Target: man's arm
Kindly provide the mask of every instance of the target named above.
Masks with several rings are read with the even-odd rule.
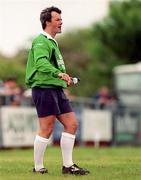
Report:
[[[51,50],[50,51],[49,47],[44,47],[46,46],[42,43],[37,43],[33,46],[34,58],[35,66],[38,71],[48,73],[52,73],[52,74],[54,77],[58,77],[58,74],[62,72],[61,71],[53,66],[50,62],[50,58]]]
[[[38,43],[33,46],[34,54],[35,65],[37,70],[41,72],[52,73],[54,77],[58,77],[67,82],[67,83],[69,86],[71,82],[71,78],[68,74],[64,73],[63,73],[52,65],[49,60],[50,55],[51,51],[49,48],[50,47],[45,47],[43,43]]]

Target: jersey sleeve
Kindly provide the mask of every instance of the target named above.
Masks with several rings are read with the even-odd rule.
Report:
[[[34,43],[34,44],[32,48],[33,48],[34,60],[35,66],[37,70],[37,71],[47,73],[52,73],[53,75],[53,76],[57,77],[58,75],[61,71],[53,66],[54,65],[50,63],[50,59],[52,51],[51,48],[42,42],[38,42]]]

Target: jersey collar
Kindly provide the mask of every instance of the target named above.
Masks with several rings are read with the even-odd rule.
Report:
[[[58,47],[58,45],[57,41],[53,38],[52,37],[51,35],[44,31],[42,31],[41,34],[42,34],[48,38],[49,39],[53,40],[56,44]]]

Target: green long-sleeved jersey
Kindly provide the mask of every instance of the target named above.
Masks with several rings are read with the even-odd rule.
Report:
[[[33,40],[31,49],[30,49],[27,63],[26,70],[26,85],[31,88],[35,87],[54,87],[58,86],[64,88],[68,87],[67,86],[66,82],[58,77],[58,74],[61,72],[66,72],[64,62],[61,54],[57,44],[54,40],[42,34],[40,34]]]

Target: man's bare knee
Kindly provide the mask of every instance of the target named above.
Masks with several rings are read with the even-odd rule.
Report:
[[[69,127],[68,125],[68,128],[74,130],[72,131],[76,132],[78,125],[78,123],[77,122],[73,122],[72,125],[71,123]]]
[[[58,120],[62,123],[64,127],[64,131],[72,134],[75,134],[77,129],[78,125],[75,115],[73,112],[68,113],[64,114],[63,114],[59,116],[58,115]]]
[[[55,116],[50,116],[43,118],[39,118],[40,126],[39,134],[43,137],[48,138],[49,138],[53,131],[54,126],[55,122],[55,118],[56,120]]]

